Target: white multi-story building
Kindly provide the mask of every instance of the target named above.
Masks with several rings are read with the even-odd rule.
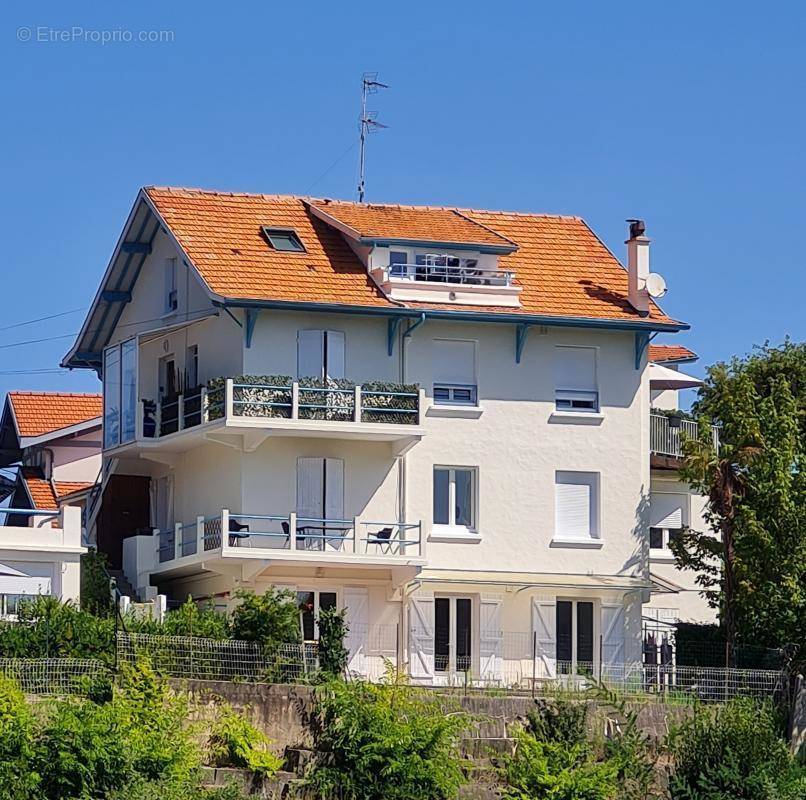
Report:
[[[227,603],[237,588],[291,587],[300,594],[306,638],[316,638],[315,610],[332,605],[347,607],[352,668],[372,673],[386,657],[405,666],[415,681],[446,683],[465,673],[482,680],[509,682],[641,661],[641,605],[649,600],[650,388],[647,347],[653,333],[687,328],[663,313],[646,293],[649,240],[634,227],[626,270],[580,218],[442,208],[370,205],[291,197],[148,188],[139,193],[66,366],[95,368],[104,380],[104,505],[115,509],[120,491],[139,522],[98,531],[98,541],[136,586],[155,585],[176,597],[212,597]]]

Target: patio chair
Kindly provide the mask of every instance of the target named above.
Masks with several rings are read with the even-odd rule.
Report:
[[[387,554],[391,552],[391,538],[393,531],[393,527],[385,527],[376,532],[372,537],[371,543],[377,545],[383,554]]]
[[[240,541],[243,540],[249,539],[250,533],[249,525],[240,523],[236,519],[230,518],[228,527],[229,533],[229,545],[232,547],[236,547],[240,545]]]

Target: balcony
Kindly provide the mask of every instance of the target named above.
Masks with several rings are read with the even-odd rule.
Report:
[[[657,461],[653,466],[665,466],[678,467],[684,456],[683,443],[688,439],[697,439],[699,435],[699,427],[697,421],[680,418],[678,426],[671,422],[668,415],[656,413],[650,413],[650,455],[659,457]],[[719,426],[711,426],[712,443],[715,448],[719,448]]]
[[[364,520],[359,517],[351,519],[327,519],[302,517],[293,512],[284,515],[244,514],[223,509],[220,513],[175,525],[172,529],[154,532],[152,536],[131,537],[142,541],[128,544],[133,554],[128,557],[137,561],[136,572],[175,575],[197,571],[201,567],[214,572],[224,569],[226,560],[265,561],[292,567],[307,566],[419,567],[425,564],[425,544],[421,522],[405,523]]]
[[[182,451],[205,441],[232,443],[233,437],[242,437],[245,449],[252,450],[268,436],[300,436],[351,439],[392,443],[395,454],[401,454],[423,437],[424,392],[416,385],[401,385],[373,382],[362,385],[343,380],[325,382],[313,379],[294,380],[286,376],[245,376],[212,380],[207,385],[161,401],[142,400],[139,407],[134,440],[121,446],[144,450],[156,448],[167,451]]]

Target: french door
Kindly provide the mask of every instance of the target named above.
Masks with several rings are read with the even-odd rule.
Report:
[[[300,630],[304,642],[318,641],[319,636],[318,627],[318,618],[321,611],[328,609],[335,609],[337,605],[337,591],[321,590],[298,590],[297,595],[297,602],[300,618]]]
[[[450,673],[470,671],[472,667],[473,641],[473,603],[471,598],[450,596],[451,597],[436,597],[434,603],[434,668],[436,673]]]
[[[558,674],[592,674],[594,669],[594,604],[589,601],[567,600],[558,600],[556,606],[556,648],[557,668]]]
[[[302,544],[305,549],[323,550],[330,549],[343,549],[344,537],[348,532],[344,519],[344,463],[342,459],[313,457],[300,457],[297,461],[297,489],[298,545]]]

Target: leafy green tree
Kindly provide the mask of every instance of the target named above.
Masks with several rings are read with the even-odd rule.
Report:
[[[806,475],[803,470],[806,438],[806,345],[787,342],[777,348],[766,346],[745,357],[712,366],[694,409],[704,426],[713,421],[721,426],[719,448],[715,448],[706,434],[685,443],[687,458],[681,476],[707,498],[706,519],[710,531],[689,530],[671,545],[680,568],[697,570],[699,586],[712,605],[719,609],[728,642],[732,647],[737,641],[776,647],[788,642],[800,643],[802,651],[806,650],[806,503]]]
[[[112,616],[115,607],[110,589],[110,580],[107,570],[107,560],[106,555],[91,548],[87,553],[81,556],[80,569],[80,605],[81,609],[97,616],[104,617]]]
[[[343,675],[346,669],[349,653],[344,643],[348,628],[346,620],[346,609],[332,609],[321,609],[318,620],[319,630],[319,667],[325,675],[333,677]]]
[[[260,596],[249,590],[240,590],[235,594],[239,602],[232,614],[230,623],[232,638],[262,643],[268,649],[282,643],[298,643],[301,639],[299,613],[296,603],[296,596],[291,590],[280,590],[272,587]]]
[[[229,637],[229,623],[226,615],[216,610],[213,601],[200,605],[189,596],[182,605],[168,612],[162,622],[151,619],[126,618],[125,622],[127,630],[140,633],[169,636],[189,636],[221,640]]]

